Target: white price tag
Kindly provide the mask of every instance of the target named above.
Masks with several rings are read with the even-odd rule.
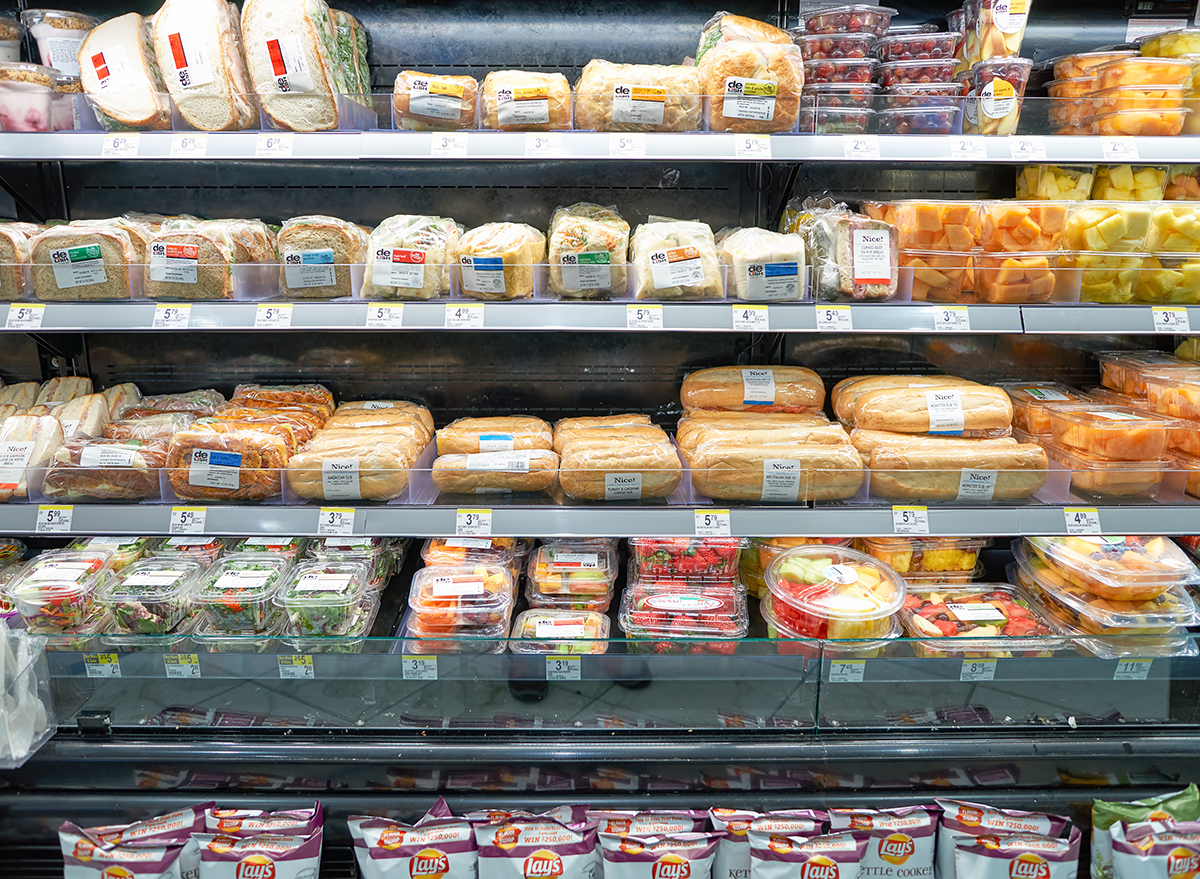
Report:
[[[834,332],[853,332],[853,319],[850,305],[819,305],[815,307],[816,327],[817,331]]]
[[[730,510],[695,510],[695,535],[699,537],[731,537]]]
[[[627,305],[627,329],[644,330],[663,330],[663,309],[661,305]]]
[[[262,304],[257,307],[254,325],[256,329],[289,329],[291,325],[293,307],[291,304],[269,305]]]
[[[767,305],[733,305],[732,310],[732,325],[734,330],[765,332],[769,330],[769,314]]]
[[[318,523],[317,534],[324,536],[332,536],[353,535],[355,512],[355,508],[328,508],[322,507],[320,513]]]
[[[118,678],[122,677],[118,654],[108,653],[104,654],[84,654],[85,672],[87,678]]]
[[[1064,513],[1066,533],[1070,535],[1097,535],[1102,533],[1098,508],[1064,508]]]
[[[546,681],[573,681],[581,679],[581,657],[562,657],[546,656]]]
[[[1045,162],[1047,158],[1044,137],[1036,135],[1022,135],[1008,137],[1011,158],[1018,161],[1029,162]]]
[[[986,659],[982,660],[963,660],[960,676],[960,681],[969,682],[994,680],[997,663],[996,659]]]
[[[450,304],[446,306],[445,328],[461,329],[466,328],[483,328],[485,324],[485,306],[481,304],[466,305],[460,304]]]
[[[741,159],[748,159],[758,161],[769,161],[772,157],[771,139],[769,135],[740,134],[735,136],[735,157]]]
[[[939,306],[934,308],[934,330],[938,332],[963,333],[970,333],[970,322],[969,311],[966,306]]]
[[[104,139],[101,156],[103,158],[131,158],[137,156],[139,145],[139,133],[125,133],[123,134],[107,134]]]
[[[465,158],[468,154],[468,139],[466,134],[434,134],[431,143],[431,157],[438,158]]]
[[[198,654],[163,654],[163,660],[166,677],[170,679],[198,679],[202,677]]]
[[[193,133],[173,134],[170,152],[170,158],[204,158],[207,150],[207,133],[199,132]]]
[[[157,304],[155,310],[152,325],[152,329],[187,329],[190,322],[191,304],[173,305]]]
[[[526,157],[561,157],[561,135],[552,133],[528,133],[525,138],[525,149],[524,153]]]
[[[487,537],[491,535],[492,525],[492,509],[457,509],[455,535],[461,537]]]
[[[836,660],[830,662],[829,677],[829,683],[859,683],[864,681],[866,660]]]
[[[293,153],[294,135],[290,133],[276,133],[262,132],[257,135],[255,154],[255,158],[291,158]]]
[[[403,655],[402,660],[402,675],[404,680],[427,681],[438,681],[437,656]]]
[[[169,534],[203,534],[205,530],[207,511],[205,507],[173,507],[169,527]]]
[[[312,656],[286,655],[276,657],[280,679],[298,679],[311,680],[315,678],[315,670]]]
[[[844,158],[854,160],[880,160],[879,140],[877,135],[843,135],[843,144]]]
[[[1139,160],[1139,154],[1136,140],[1132,137],[1118,137],[1101,139],[1101,150],[1104,160],[1112,162],[1135,162]]]
[[[37,329],[41,327],[45,311],[45,306],[41,304],[11,304],[8,309],[6,323],[6,329],[28,330]]]
[[[1152,309],[1153,327],[1155,333],[1186,334],[1191,332],[1188,312],[1186,308],[1181,307],[1175,308],[1162,308],[1156,307]]]
[[[646,154],[645,135],[640,133],[612,133],[609,139],[609,157],[625,157],[644,158]]]
[[[44,505],[39,507],[35,527],[35,533],[67,533],[71,531],[73,515],[73,506],[50,506]]]
[[[926,506],[892,506],[893,530],[895,534],[926,535],[930,533],[929,529],[928,510]]]
[[[394,304],[368,303],[366,322],[366,328],[393,329],[402,328],[403,322],[404,304]]]
[[[950,146],[950,159],[965,161],[985,161],[987,157],[987,151],[984,138],[968,136],[951,137]]]
[[[1117,662],[1113,677],[1113,681],[1137,681],[1146,680],[1154,659],[1128,659]]]

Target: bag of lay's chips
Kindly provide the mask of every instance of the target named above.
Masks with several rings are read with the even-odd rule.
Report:
[[[1121,822],[1111,825],[1112,869],[1114,879],[1144,879],[1148,877],[1173,877],[1193,877],[1200,873],[1200,823],[1151,821],[1132,824]]]
[[[751,861],[751,879],[856,879],[871,835],[861,831],[844,831],[837,833],[810,837],[758,831],[752,827],[749,833]]]
[[[599,834],[651,836],[682,833],[703,832],[707,829],[707,812],[692,810],[658,810],[636,811],[610,810],[587,810],[586,821],[597,823]]]
[[[209,808],[204,815],[205,830],[210,833],[242,838],[263,834],[307,837],[323,826],[323,813],[321,804],[318,800],[312,808],[271,812],[260,810],[248,810]]]
[[[1077,879],[1082,834],[1077,827],[1072,826],[1068,837],[1064,838],[1024,832],[996,835],[955,835],[954,840],[954,856],[958,875],[964,879]]]
[[[750,867],[750,852],[748,832],[752,827],[759,830],[806,836],[820,835],[827,817],[826,812],[811,810],[792,810],[761,813],[752,811],[714,808],[708,814],[714,830],[724,832],[725,836],[719,840],[712,868],[713,879],[749,879]]]
[[[587,817],[590,807],[584,804],[559,806],[541,813],[537,813],[521,810],[506,811],[494,809],[478,810],[466,813],[463,818],[473,823],[501,823],[512,818],[547,818],[568,825],[587,823]]]
[[[934,874],[935,840],[939,811],[936,806],[914,806],[892,809],[877,810],[867,809],[830,809],[829,814],[831,830],[869,830],[871,838],[862,862],[861,876],[866,877],[922,877],[930,879]]]
[[[86,828],[81,831],[104,849],[120,845],[182,845],[194,834],[205,830],[205,815],[216,803],[208,802],[126,825],[115,825]]]
[[[102,847],[83,830],[70,823],[64,823],[59,830],[60,845],[64,862],[64,879],[182,879],[179,861],[184,846],[180,844],[109,845]]]
[[[1130,823],[1171,819],[1175,821],[1195,821],[1200,819],[1200,791],[1194,783],[1183,790],[1131,802],[1111,802],[1099,800],[1094,801],[1092,813],[1091,858],[1091,879],[1112,879],[1113,868],[1111,828],[1119,821]]]
[[[935,803],[943,811],[938,831],[935,879],[956,879],[954,838],[959,835],[975,836],[1002,833],[1030,833],[1056,837],[1061,836],[1070,823],[1066,817],[1042,813],[1000,809],[974,803],[938,798]]]
[[[684,832],[650,836],[602,834],[600,840],[605,879],[711,879],[713,861],[721,833],[696,832]]]
[[[405,825],[382,818],[366,816],[350,816],[349,826],[362,879],[478,879],[478,856],[473,827],[467,819],[445,818],[430,819],[428,815],[415,825]]]
[[[475,825],[475,836],[479,851],[479,879],[593,879],[597,874],[596,843],[597,834],[594,825],[570,827],[548,818],[514,818],[501,823]]]
[[[265,834],[243,839],[223,835],[197,834],[194,838],[199,848],[200,858],[199,879],[319,879],[323,831],[319,828],[311,837],[302,837]]]

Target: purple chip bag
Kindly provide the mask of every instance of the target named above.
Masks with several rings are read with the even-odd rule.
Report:
[[[712,869],[714,879],[750,879],[751,862],[748,833],[752,828],[765,832],[778,832],[806,836],[816,836],[821,834],[827,815],[824,811],[806,810],[789,810],[760,813],[749,811],[714,808],[709,811],[709,818],[715,831],[723,831],[725,835],[719,842]]]
[[[755,879],[857,879],[870,837],[869,833],[862,831],[846,831],[813,837],[757,830],[753,828],[749,831],[751,862],[751,876]]]
[[[707,812],[693,810],[656,810],[636,811],[614,810],[587,810],[586,817],[587,821],[597,823],[599,834],[632,835],[642,836],[681,833],[704,832],[707,825]]]
[[[935,876],[939,879],[956,879],[955,856],[956,847],[954,838],[959,835],[977,836],[994,833],[1031,833],[1058,838],[1071,823],[1066,817],[1043,813],[998,809],[990,806],[961,801],[937,798],[935,803],[943,812],[938,831]]]
[[[596,852],[597,832],[594,825],[571,827],[548,818],[514,818],[498,824],[479,824],[474,827],[479,850],[479,879],[595,879],[599,864]]]
[[[204,829],[209,833],[226,835],[241,838],[263,834],[308,837],[323,825],[323,815],[321,803],[317,800],[312,808],[271,812],[260,810],[248,810],[209,808],[204,815]]]
[[[180,864],[180,858],[184,848],[183,844],[100,845],[82,829],[71,823],[64,823],[59,830],[60,845],[64,863],[64,879],[183,879]]]
[[[207,802],[201,804],[126,825],[116,825],[87,828],[82,831],[102,848],[110,848],[119,845],[129,846],[152,845],[182,845],[195,833],[204,831],[204,814],[216,804]]]
[[[869,831],[871,838],[863,858],[861,871],[864,876],[901,878],[906,877],[932,877],[934,872],[936,832],[940,810],[934,805],[877,810],[869,809],[831,809],[829,813],[832,831],[853,830]]]
[[[719,841],[724,836],[724,832],[685,832],[651,836],[601,834],[600,839],[605,879],[711,879],[713,863]]]
[[[437,818],[408,825],[370,816],[350,816],[349,825],[360,873],[364,879],[432,879],[439,876],[454,879],[476,879],[478,872],[478,852],[473,829],[469,820],[454,818]]]
[[[199,850],[200,860],[199,879],[319,879],[323,832],[319,827],[312,836],[306,837],[267,834],[241,839],[225,835],[197,834],[194,838]]]
[[[1076,879],[1082,835],[1077,827],[1072,826],[1069,837],[1065,838],[1025,832],[995,835],[958,835],[954,837],[957,875],[966,879]],[[1149,872],[1132,875],[1154,875]]]
[[[1200,822],[1178,822],[1168,817],[1164,819],[1130,824],[1119,821],[1111,825],[1113,876],[1181,876],[1196,875],[1200,870]]]

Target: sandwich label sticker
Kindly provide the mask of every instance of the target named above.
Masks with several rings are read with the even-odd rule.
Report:
[[[998,471],[992,470],[985,470],[963,469],[960,474],[960,481],[956,500],[962,501],[992,501],[995,489]]]
[[[280,93],[312,93],[315,89],[314,81],[309,71],[301,38],[297,35],[287,35],[266,41],[266,47],[276,87]]]
[[[530,468],[530,451],[508,451],[506,452],[488,452],[477,454],[468,454],[466,458],[465,469],[471,471],[517,472],[527,473]]]
[[[155,241],[150,244],[149,276],[151,281],[195,285],[198,281],[199,249],[197,245],[177,244]]]
[[[325,459],[321,461],[322,487],[325,499],[331,500],[362,499],[359,477],[359,461],[354,459]]]
[[[461,85],[447,80],[430,77],[419,76],[412,79],[409,92],[409,114],[439,119],[456,120],[461,117],[464,91]]]
[[[460,262],[463,290],[488,294],[502,294],[506,293],[503,259],[498,257],[478,257],[462,256]]]
[[[769,121],[774,118],[776,99],[778,86],[775,82],[735,77],[727,77],[725,84],[725,93],[721,115],[727,118],[734,118]]]
[[[597,290],[610,288],[612,283],[609,251],[586,251],[573,253],[564,253],[560,255],[562,286],[570,290]]]
[[[763,464],[763,483],[761,497],[762,501],[796,502],[800,495],[803,470],[800,461],[780,459],[764,459]]]
[[[776,388],[772,368],[758,369],[747,368],[741,370],[743,386],[743,405],[774,405],[776,396]]]
[[[501,452],[510,452],[514,450],[515,446],[515,441],[512,434],[500,434],[481,434],[478,439],[479,449],[480,453]]]
[[[401,248],[385,248],[378,248],[374,253],[373,276],[373,283],[379,286],[399,287],[420,290],[424,285],[425,268],[427,256],[426,251]]]
[[[240,485],[241,454],[207,449],[192,449],[188,480],[191,485],[214,488],[231,489],[237,490]]]
[[[865,284],[889,284],[892,276],[890,253],[891,235],[890,230],[862,229],[853,229],[852,234],[852,252],[853,280],[856,285]]]
[[[26,442],[10,442],[0,443],[0,489],[11,491],[17,489],[21,480],[24,476],[35,445],[31,440]]]
[[[784,262],[780,263],[753,263],[746,265],[747,281],[747,299],[753,301],[795,299],[799,297],[799,264],[795,262]]]
[[[97,244],[54,249],[49,252],[56,284],[60,290],[70,289],[83,286],[107,283],[107,278],[101,249]]]
[[[960,435],[965,427],[965,417],[959,392],[955,390],[927,390],[925,394],[929,419],[929,434],[943,434]]]
[[[655,289],[659,290],[685,286],[697,286],[704,282],[704,270],[699,249],[693,246],[685,246],[676,248],[655,250],[649,254],[652,280]]]
[[[605,473],[605,500],[640,500],[642,496],[642,474],[638,472],[630,473]]]
[[[549,123],[549,94],[545,85],[528,88],[498,88],[496,92],[497,117],[499,126],[507,126]]]
[[[640,86],[629,84],[617,84],[613,86],[612,121],[616,123],[625,123],[651,125],[661,125],[664,120],[666,90],[662,88]]]
[[[123,46],[118,44],[92,54],[89,61],[99,82],[99,89],[106,91],[118,85],[127,84],[130,78],[130,67],[127,55]]]
[[[175,81],[183,90],[212,83],[215,78],[202,42],[182,32],[168,34],[167,40],[170,48]]]
[[[103,468],[107,467],[124,468],[132,467],[140,450],[141,442],[133,442],[114,445],[103,444],[91,444],[85,445],[80,454],[79,465],[85,468]]]
[[[336,284],[335,263],[335,255],[332,249],[302,251],[284,251],[284,261],[285,281],[288,288],[297,289],[332,287]]]

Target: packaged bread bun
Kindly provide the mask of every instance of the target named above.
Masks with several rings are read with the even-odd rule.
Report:
[[[636,280],[636,299],[689,300],[722,299],[725,293],[712,229],[706,224],[694,221],[681,221],[652,217],[649,222],[639,225],[631,241]]]
[[[787,503],[842,499],[855,496],[864,481],[863,460],[850,443],[835,444],[798,442],[755,445],[750,437],[702,443],[688,458],[694,490],[715,500],[769,501]]]
[[[233,270],[236,259],[235,243],[227,224],[218,222],[196,223],[193,228],[158,232],[150,240],[148,250],[149,262],[144,281],[145,296],[154,299],[204,300],[227,299],[233,296]]]
[[[14,415],[6,419],[0,426],[0,451],[4,451],[5,467],[0,470],[0,502],[7,502],[13,498],[24,499],[30,496],[28,479],[30,472],[44,469],[49,466],[64,441],[62,426],[58,420],[51,416]]]
[[[560,73],[545,73],[514,70],[488,72],[482,84],[483,98],[482,129],[517,131],[535,131],[568,130],[572,128],[571,93],[567,78]]]
[[[395,81],[392,100],[393,115],[397,128],[404,130],[427,130],[444,131],[476,128],[479,89],[477,80],[469,76],[450,76],[429,74],[411,70],[399,72]]]
[[[733,366],[705,369],[689,374],[684,380],[681,390],[681,402],[686,410],[697,409],[766,412],[805,412],[812,409],[819,409],[824,405],[825,393],[823,382],[815,372],[803,367],[789,366],[738,367]]]
[[[702,31],[694,62],[698,67],[704,64],[709,53],[720,44],[729,41],[745,41],[774,43],[784,45],[792,45],[792,37],[788,32],[765,22],[721,11],[715,14],[705,25]]]
[[[652,421],[649,416],[638,413],[629,413],[604,416],[592,416],[574,417],[561,419],[553,425],[556,432],[561,429],[584,429],[596,427],[605,427],[643,425],[651,425]]]
[[[752,132],[786,132],[796,129],[804,80],[803,62],[800,49],[797,45],[734,40],[723,42],[706,55],[701,69],[704,91],[709,101],[709,127],[711,131]]]
[[[392,422],[414,419],[423,426],[428,435],[426,441],[433,438],[434,430],[434,421],[428,409],[416,403],[400,400],[370,400],[345,402],[338,406],[333,415],[326,423],[326,427],[343,426],[375,426]]]
[[[720,260],[727,268],[727,288],[735,298],[750,301],[776,301],[801,299],[807,295],[804,240],[801,235],[777,233],[757,228],[743,228],[734,230],[722,237],[719,243]]]
[[[429,216],[398,215],[383,220],[372,232],[369,239],[362,294],[366,299],[416,299],[423,300],[451,296],[450,267],[455,261],[461,228],[453,219]]]
[[[667,442],[657,442],[619,437],[608,438],[576,438],[565,445],[561,454],[559,477],[563,492],[570,497],[583,500],[634,500],[669,496],[678,487],[682,477],[682,465],[674,448]]]
[[[480,453],[538,449],[547,450],[552,448],[552,430],[548,423],[537,417],[525,415],[501,417],[467,418],[456,420],[437,432],[438,455],[459,454],[470,455]]]
[[[879,375],[875,376],[860,376],[842,380],[830,391],[830,402],[836,418],[844,424],[854,425],[854,405],[860,395],[877,390],[893,388],[923,388],[936,387],[979,386],[977,383],[951,376],[906,376]]]
[[[749,428],[738,426],[715,426],[704,422],[682,426],[677,432],[676,439],[686,459],[692,451],[700,450],[706,443],[739,443],[756,446],[800,443],[830,445],[846,444],[850,442],[848,433],[840,424],[822,423],[806,426]]]
[[[363,500],[386,501],[400,496],[408,487],[411,469],[423,446],[406,435],[384,428],[321,431],[287,462],[287,478],[290,489],[300,497],[327,500]]]
[[[579,203],[570,206],[557,208],[551,218],[548,239],[549,286],[552,293],[568,298],[589,298],[624,294],[627,288],[627,267],[630,226],[614,209],[590,203]]]
[[[965,436],[1002,435],[1010,432],[1013,412],[1011,401],[1002,389],[984,386],[953,386],[917,388],[890,388],[871,391],[858,396],[854,404],[854,423],[856,427],[916,434],[928,433]]]
[[[285,221],[278,236],[277,244],[281,259],[280,282],[282,291],[287,298],[331,299],[350,297],[354,293],[351,276],[351,266],[366,263],[369,233],[355,224],[330,216],[303,216]]]
[[[50,227],[31,240],[31,258],[34,295],[44,301],[86,301],[130,299],[130,266],[139,263],[129,230],[113,227],[89,227],[73,224]]]
[[[526,224],[499,222],[484,224],[463,234],[458,243],[458,262],[462,294],[469,298],[498,301],[531,298],[534,288],[534,266],[545,261],[546,241],[541,232]]]
[[[541,449],[488,452],[474,454],[452,454],[439,456],[433,464],[432,480],[441,492],[471,494],[479,492],[521,491],[529,492],[548,491],[557,483],[559,456],[552,451]]]
[[[565,428],[555,429],[552,448],[561,455],[564,449],[570,442],[580,439],[595,439],[616,442],[624,440],[639,442],[669,443],[669,437],[663,429],[654,424],[583,428]]]
[[[29,263],[31,247],[31,239],[42,231],[42,227],[31,223],[0,223],[0,301],[15,301],[23,298],[25,294],[25,267]]]
[[[697,131],[701,129],[703,103],[700,72],[697,68],[679,65],[648,65],[618,64],[596,58],[585,66],[575,87],[575,122],[578,129],[605,131]]]

